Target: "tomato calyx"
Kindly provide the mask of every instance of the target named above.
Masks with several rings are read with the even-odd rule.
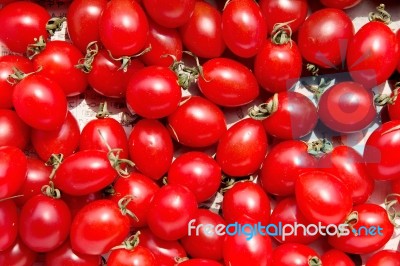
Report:
[[[139,237],[141,233],[142,232],[138,231],[133,235],[132,235],[129,237],[120,245],[114,247],[110,250],[124,249],[128,250],[132,250],[139,245],[140,239],[139,241]]]
[[[42,66],[38,66],[40,67],[35,71],[27,73],[22,72],[21,70],[16,67],[13,67],[13,73],[8,76],[6,80],[9,84],[13,86],[19,82],[20,81],[33,74],[35,74],[41,71],[42,70]]]
[[[313,256],[309,258],[308,261],[308,265],[311,266],[322,266],[322,262],[321,261],[318,257],[314,256]]]
[[[398,98],[400,86],[400,82],[397,82],[395,85],[395,89],[393,90],[391,95],[385,94],[376,94],[374,97],[374,103],[378,106],[384,106],[388,104],[394,104]]]
[[[391,15],[385,10],[385,6],[384,4],[380,4],[380,5],[376,7],[377,13],[373,12],[370,12],[368,16],[370,22],[371,21],[378,21],[382,22],[386,24],[390,24],[392,22],[391,19]]]
[[[292,34],[292,28],[288,25],[296,20],[292,20],[290,21],[281,23],[277,23],[275,24],[271,33],[271,40],[274,44],[279,45],[283,45],[289,43],[292,47],[292,38],[291,40]]]
[[[46,29],[50,36],[52,36],[56,33],[55,32],[62,30],[63,24],[66,20],[66,17],[54,17],[50,19],[49,19],[46,25]]]
[[[55,175],[57,170],[61,164],[63,160],[64,155],[62,154],[52,154],[48,160],[45,164],[47,166],[51,166],[52,168],[52,170],[49,177],[51,181],[53,179]]]
[[[312,93],[313,93],[313,97],[316,102],[318,102],[325,90],[329,87],[330,83],[333,80],[323,77],[319,76],[319,69],[316,65],[309,63],[307,63],[306,68],[311,74],[312,75],[310,78],[301,80],[301,83],[306,89]]]
[[[97,41],[93,41],[88,44],[86,48],[86,53],[84,57],[79,60],[77,65],[74,66],[79,69],[85,73],[91,73],[89,72],[93,69],[92,64],[96,55],[97,55],[99,51],[99,47],[98,46]]]
[[[173,59],[173,63],[169,66],[170,69],[175,72],[178,78],[178,84],[183,88],[181,89],[187,90],[189,89],[192,83],[196,82],[196,79],[197,81],[199,75],[204,78],[202,66],[200,64],[198,57],[192,53],[188,51],[183,51],[183,53],[187,54],[194,58],[196,65],[192,67],[187,66],[183,61],[178,61],[175,55],[174,55],[169,54],[164,56],[168,56],[172,58]]]
[[[111,59],[112,59],[115,61],[120,61],[121,63],[121,65],[119,69],[117,70],[123,70],[123,72],[127,72],[132,59],[135,58],[139,57],[151,51],[152,48],[150,43],[150,45],[143,50],[137,54],[128,56],[123,56],[116,58],[113,56],[110,50],[107,50],[108,53]]]
[[[348,225],[349,229],[350,227],[350,232],[352,232],[355,236],[359,236],[358,235],[356,230],[353,230],[353,226],[358,223],[359,218],[358,213],[357,211],[353,211],[346,217],[346,221],[345,219],[344,224]],[[339,229],[339,236],[341,236],[341,232],[342,233]]]
[[[118,201],[118,207],[120,208],[121,212],[123,215],[127,215],[134,219],[137,223],[139,221],[138,217],[131,211],[127,208],[127,205],[135,198],[131,195],[127,195],[123,197]]]
[[[98,113],[97,111],[96,118],[101,119],[109,117],[110,113],[108,110],[107,106],[107,102],[103,102],[105,103],[100,103]]]
[[[278,110],[278,95],[276,92],[271,99],[268,102],[260,104],[261,105],[251,107],[248,112],[250,117],[253,119],[258,120],[263,120],[265,119]]]
[[[31,59],[42,52],[46,47],[46,42],[43,36],[38,37],[40,38],[34,38],[35,43],[31,44],[28,45],[27,49],[26,54],[29,59]]]
[[[60,190],[55,188],[54,183],[51,181],[50,180],[48,185],[44,185],[41,189],[41,192],[45,195],[49,197],[57,199],[61,198],[61,194]]]
[[[388,215],[388,217],[393,226],[397,228],[400,228],[400,213],[397,208],[396,210],[396,205],[398,205],[399,204],[398,197],[400,197],[400,194],[394,193],[387,195],[384,202],[386,211]]]
[[[174,265],[179,265],[179,264],[184,262],[190,259],[187,257],[175,257],[174,260],[176,264]]]
[[[255,178],[251,175],[242,179],[238,180],[237,178],[233,178],[223,175],[222,178],[222,186],[220,190],[220,193],[223,194],[225,193],[235,185],[235,184],[245,182],[254,182]]]
[[[321,139],[306,143],[307,147],[307,152],[312,155],[317,156],[327,153],[331,152],[333,149],[333,145],[330,141],[325,138]]]
[[[129,176],[129,173],[127,169],[123,169],[121,168],[121,164],[127,164],[132,167],[135,165],[133,162],[127,159],[123,159],[119,158],[120,152],[124,150],[120,149],[110,149],[108,153],[108,158],[113,168],[117,171],[118,175],[122,177],[126,177]]]

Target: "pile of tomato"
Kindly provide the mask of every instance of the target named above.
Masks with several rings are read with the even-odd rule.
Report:
[[[357,31],[346,11],[360,4],[363,0],[290,0],[231,0],[227,1],[177,0],[83,0],[63,1],[68,7],[66,18],[52,18],[40,1],[18,1],[0,0],[0,43],[9,51],[0,56],[0,265],[102,265],[173,266],[360,265],[359,255],[366,255],[366,265],[400,265],[400,251],[382,249],[395,235],[395,228],[399,226],[400,172],[400,104],[398,99],[400,64],[400,30],[390,28],[390,8],[398,8],[396,3],[379,6],[368,15],[370,20]],[[94,91],[103,97],[119,101],[135,118],[126,130],[119,121],[109,116],[106,102],[99,103],[97,117],[81,127],[67,105],[69,97],[82,96],[88,91]],[[244,227],[241,233],[220,235],[211,230],[229,225],[320,225],[328,228],[313,234],[283,235],[254,233],[249,240],[250,227]],[[366,135],[362,150],[343,144],[340,140],[350,134]],[[369,199],[375,190],[388,185],[392,188],[385,202],[374,203]],[[68,40],[54,40],[51,36],[66,25]],[[346,236],[328,229],[344,225],[351,230]],[[229,115],[236,110],[244,111],[243,117],[232,122]],[[381,93],[385,83],[392,89],[387,95]]]

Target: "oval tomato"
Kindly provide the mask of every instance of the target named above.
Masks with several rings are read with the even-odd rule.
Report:
[[[0,133],[0,146],[14,146],[20,149],[24,149],[28,145],[30,137],[30,133],[31,131],[28,125],[25,124],[14,111],[5,109],[0,109],[0,126],[1,130]]]
[[[25,181],[26,177],[27,167],[27,160],[24,153],[19,149],[15,147],[11,146],[2,146],[0,149],[0,199],[9,197],[14,196],[16,192],[20,189]]]
[[[336,249],[332,249],[322,254],[321,259],[322,265],[327,266],[355,266],[355,264],[350,258],[350,257],[343,252]]]
[[[35,262],[37,255],[37,253],[33,251],[29,248],[18,238],[10,248],[4,251],[0,251],[0,264],[3,265],[15,265],[22,266],[33,265]]]
[[[320,0],[320,2],[324,5],[328,7],[342,9],[347,9],[355,6],[361,2],[362,0],[324,0]]]
[[[123,248],[112,250],[109,255],[107,262],[107,265],[112,266],[130,265],[131,266],[140,266],[144,265],[149,266],[158,266],[157,260],[150,250],[140,245],[139,245],[131,249],[127,249]]]
[[[0,226],[2,229],[2,233],[0,236],[0,252],[4,251],[13,246],[17,238],[18,234],[18,230],[19,216],[17,207],[14,201],[10,199],[8,200],[0,201]]]
[[[273,251],[272,256],[272,261],[271,266],[293,266],[314,265],[321,265],[320,259],[316,251],[306,245],[294,243],[287,243],[279,246]],[[313,264],[314,260],[316,263]]]
[[[367,261],[366,266],[377,266],[384,265],[399,266],[400,264],[400,253],[399,251],[391,250],[381,250],[376,253],[370,257]]]

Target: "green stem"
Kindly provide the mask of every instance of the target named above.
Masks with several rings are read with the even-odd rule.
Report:
[[[34,38],[35,43],[31,44],[28,45],[27,49],[26,54],[29,59],[31,59],[35,56],[40,53],[44,50],[46,46],[46,42],[42,35],[38,38]]]
[[[122,214],[124,215],[128,215],[132,218],[137,222],[139,221],[138,217],[131,211],[127,208],[128,204],[135,198],[131,195],[128,195],[123,197],[118,201],[118,205],[120,209]]]
[[[46,25],[46,29],[50,36],[52,36],[54,35],[56,31],[60,31],[62,28],[63,23],[66,21],[66,17],[54,17],[49,20],[48,21]]]
[[[333,145],[330,141],[325,138],[321,139],[318,139],[318,140],[307,143],[308,149],[307,148],[308,153],[315,156],[319,156],[319,155],[331,152],[333,149]]]
[[[47,196],[50,197],[57,199],[61,198],[61,195],[60,190],[59,190],[54,187],[54,183],[51,181],[50,180],[48,185],[44,185],[41,190],[42,193]]]
[[[385,6],[384,4],[380,4],[380,5],[376,7],[377,13],[373,12],[370,12],[368,18],[369,16],[369,21],[380,21],[386,24],[390,24],[391,22],[391,15],[385,10]]]
[[[250,117],[256,120],[263,120],[270,116],[270,115],[278,110],[279,101],[278,99],[278,95],[279,94],[275,93],[272,98],[271,98],[265,103],[259,104],[261,105],[251,107],[248,112]]]
[[[53,179],[55,175],[57,170],[61,164],[63,160],[63,154],[52,154],[51,156],[45,164],[47,166],[52,166],[52,170],[50,175],[49,177],[51,181]]]
[[[98,46],[97,41],[92,41],[94,42],[91,42],[87,45],[85,57],[80,59],[75,67],[79,69],[85,73],[90,73],[93,67],[92,66],[93,63],[96,55],[98,54],[99,50]]]

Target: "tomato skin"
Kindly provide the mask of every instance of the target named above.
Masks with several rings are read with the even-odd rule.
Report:
[[[346,59],[349,72],[353,80],[361,84],[368,89],[378,85],[386,81],[395,70],[398,62],[393,58],[398,58],[398,49],[399,49],[395,34],[386,24],[379,22],[369,22],[359,29],[348,45],[347,55]]]
[[[259,50],[267,34],[266,24],[258,4],[253,1],[247,0],[233,0],[226,5],[222,13],[222,35],[227,47],[236,55],[242,57],[247,58],[255,56]]]
[[[92,255],[100,255],[106,253],[113,247],[122,243],[124,239],[128,236],[130,228],[130,223],[128,217],[122,214],[121,210],[118,207],[113,201],[104,199],[91,202],[82,208],[75,217],[72,222],[70,235],[71,245],[72,249],[76,252]]]
[[[68,112],[67,107],[67,103],[65,95],[61,87],[53,81],[40,74],[35,74],[28,76],[22,80],[14,87],[13,98],[13,104],[17,113],[25,123],[34,128],[44,130],[55,130],[61,127],[65,120]]]
[[[238,122],[228,129],[221,138],[218,144],[216,154],[216,162],[220,165],[223,172],[230,176],[235,177],[250,175],[259,169],[267,153],[268,145],[267,137],[265,131],[261,122],[248,118],[249,119],[244,119]]]
[[[0,57],[0,109],[11,109],[13,105],[12,102],[13,86],[7,82],[7,79],[10,74],[13,74],[13,67],[17,67],[20,70],[25,73],[29,73],[34,71],[32,64],[30,60],[22,56],[14,55],[5,55]]]
[[[222,266],[222,264],[218,262],[213,260],[203,259],[191,259],[184,261],[178,264],[181,266]]]
[[[354,34],[354,27],[351,20],[346,13],[341,10],[332,8],[325,8],[311,14],[302,25],[299,29],[298,36],[298,45],[301,53],[305,60],[324,68],[332,68],[341,64],[344,59],[341,52],[344,51],[348,43],[352,38]]]
[[[31,141],[34,148],[36,152],[43,161],[47,161],[51,156],[53,154],[62,154],[66,156],[73,154],[79,145],[80,131],[78,123],[74,116],[69,112],[68,113],[66,119],[59,129],[53,130],[43,130],[33,129],[31,135]]]
[[[70,5],[67,12],[67,16],[68,26],[67,28],[69,37],[74,45],[79,48],[81,52],[85,52],[88,44],[93,41],[100,41],[98,26],[100,16],[107,3],[107,0],[74,0]]]
[[[168,116],[175,111],[178,106],[182,96],[181,88],[178,83],[176,74],[173,71],[166,67],[152,66],[148,66],[134,73],[129,81],[126,93],[126,100],[128,107],[132,113],[135,113],[145,118],[156,119]]]
[[[267,192],[279,196],[285,196],[294,195],[294,191],[295,183],[299,175],[308,171],[317,166],[317,158],[308,153],[308,147],[306,143],[298,140],[287,140],[279,143],[272,147],[265,158],[259,176],[263,189]],[[281,170],[285,168],[285,172]]]
[[[0,226],[2,229],[2,233],[0,237],[0,252],[4,251],[11,247],[15,242],[17,238],[18,234],[18,230],[19,216],[17,206],[13,200],[7,200],[3,201],[0,201]]]
[[[223,106],[230,107],[241,106],[251,102],[259,95],[259,89],[256,78],[248,68],[240,63],[231,59],[225,58],[215,58],[209,60],[203,64],[203,76],[199,76],[198,84],[200,91],[210,100],[216,104]]]
[[[328,241],[331,246],[346,253],[359,254],[367,254],[376,251],[384,246],[390,239],[394,231],[394,228],[392,224],[389,220],[385,209],[377,205],[369,203],[364,203],[353,207],[353,212],[358,212],[358,221],[352,226],[355,230],[363,233],[357,236],[350,232],[350,235],[332,236],[328,236]],[[366,235],[364,231],[358,229],[362,227],[368,228],[372,227],[378,228],[379,225],[381,236],[377,228],[374,235]]]
[[[399,251],[391,250],[381,250],[376,253],[370,257],[367,261],[366,266],[377,266],[384,265],[399,266],[400,264],[400,253]]]
[[[398,30],[396,35],[397,39],[397,41],[399,49],[399,61],[397,67],[397,72],[399,72],[400,74],[400,30]]]
[[[120,1],[108,2],[101,14],[99,21],[99,34],[101,42],[104,44],[105,48],[109,50],[114,57],[129,56],[135,55],[145,48],[148,36],[148,24],[147,17],[140,5],[136,1],[126,0],[118,0]]]
[[[179,30],[182,37],[183,45],[198,57],[207,58],[211,58],[220,57],[226,48],[222,35],[221,20],[222,22],[221,14],[217,9],[207,2],[196,1],[193,13],[188,22],[183,25]]]
[[[26,178],[27,164],[27,160],[24,153],[19,149],[15,147],[11,146],[2,146],[0,149],[0,199],[9,197],[14,196],[17,191],[21,188]]]
[[[355,264],[350,258],[350,257],[343,252],[336,249],[332,249],[322,254],[321,259],[322,265],[327,266],[355,266]]]
[[[301,25],[307,17],[308,9],[308,4],[306,0],[295,0],[288,2],[284,0],[260,0],[259,3],[262,13],[267,25],[267,32],[271,33],[275,24],[280,23],[291,21],[289,25],[292,31],[292,32],[296,32]]]
[[[20,1],[8,4],[0,10],[0,23],[4,26],[0,34],[0,42],[4,44],[10,50],[17,53],[24,53],[26,50],[28,45],[34,43],[34,38],[38,38],[42,36],[46,39],[47,35],[46,28],[46,22],[50,19],[50,15],[45,8],[35,3],[24,1]]]
[[[181,26],[185,24],[189,19],[193,12],[195,5],[196,0],[143,0],[143,5],[146,10],[148,15],[158,24],[168,28],[176,28]]]
[[[65,202],[60,199],[52,198],[42,194],[39,194],[29,199],[23,206],[21,210],[20,217],[19,234],[22,240],[28,247],[37,252],[48,252],[57,248],[67,239],[69,233],[71,222],[71,215],[68,207]]]
[[[309,262],[310,258],[314,257],[318,258],[318,254],[311,248],[302,244],[292,243],[287,243],[279,246],[273,251],[272,256],[272,261],[271,265],[274,266],[305,266],[310,265]]]
[[[363,155],[364,160],[367,166],[367,172],[373,179],[382,181],[385,180],[394,180],[400,178],[400,172],[398,156],[396,155],[400,146],[398,139],[400,135],[400,121],[396,120],[397,121],[390,121],[383,124],[374,131],[372,133],[367,140]]]
[[[175,140],[184,145],[190,147],[206,147],[216,143],[226,131],[226,126],[224,114],[217,106],[210,101],[199,96],[189,96],[182,99],[183,100],[181,104],[168,118],[168,128],[171,135]]]
[[[355,6],[359,4],[362,0],[324,0],[320,0],[320,2],[324,5],[328,7],[342,9],[347,9]]]
[[[144,119],[138,122],[133,128],[129,137],[129,153],[131,160],[135,163],[135,167],[143,174],[155,180],[160,179],[168,170],[172,162],[174,150],[172,140],[168,131],[158,120]]]
[[[390,120],[400,120],[400,101],[396,100],[398,99],[396,98],[393,103],[390,103],[386,105]],[[394,93],[392,91],[390,96],[391,98],[394,97]]]
[[[350,212],[352,207],[352,199],[346,184],[332,174],[316,170],[305,173],[299,176],[295,185],[295,194],[298,205],[299,208],[308,221],[316,223],[321,222],[322,225],[337,224],[343,223]]]
[[[168,184],[162,187],[154,196],[148,209],[147,220],[149,229],[157,236],[165,240],[176,240],[188,234],[187,227],[188,223],[194,216],[197,210],[197,202],[193,193],[185,186]]]
[[[17,239],[12,246],[8,249],[4,251],[0,251],[0,264],[3,265],[24,266],[28,266],[33,265],[36,259],[37,255],[37,253],[28,248],[20,239],[21,238],[17,238]]]
[[[30,131],[29,126],[24,123],[14,111],[6,109],[0,109],[0,129],[1,127],[0,136],[0,146],[14,146],[22,150],[26,147],[29,142],[31,129]]]
[[[123,248],[121,249],[112,250],[109,256],[107,261],[107,265],[112,266],[140,266],[144,265],[149,266],[158,266],[157,261],[155,257],[150,250],[146,248],[139,245],[134,248],[135,249],[129,250]]]
[[[111,184],[118,175],[116,171],[112,166],[109,160],[106,152],[98,150],[86,150],[77,152],[65,158],[57,170],[53,180],[56,187],[60,189],[61,191],[71,195],[80,196],[96,192]]]

